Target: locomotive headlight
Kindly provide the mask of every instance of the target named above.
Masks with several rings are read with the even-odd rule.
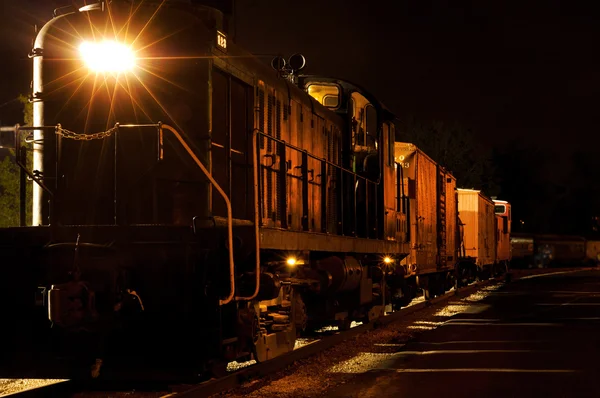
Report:
[[[287,265],[292,267],[296,265],[298,262],[296,258],[294,257],[288,257],[286,261]]]
[[[82,59],[90,70],[96,72],[124,72],[133,69],[136,63],[134,54],[130,47],[114,41],[108,41],[94,42],[84,41],[79,48]]]
[[[385,264],[389,264],[393,263],[393,259],[391,257],[387,256],[383,258],[385,259],[383,260]]]

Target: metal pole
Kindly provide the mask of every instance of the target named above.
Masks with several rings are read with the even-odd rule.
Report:
[[[33,107],[33,126],[44,126],[43,77],[44,46],[46,35],[54,23],[58,20],[66,16],[81,12],[85,12],[104,9],[104,2],[98,3],[87,5],[75,11],[59,15],[56,15],[56,9],[54,18],[47,22],[39,31],[35,40],[33,49],[29,56],[33,59],[33,78],[32,85],[33,91],[32,95]],[[44,164],[43,144],[44,134],[43,130],[34,130],[33,159],[33,170],[39,172],[43,179]],[[43,189],[37,184],[33,184],[32,226],[40,225],[43,223],[42,216]]]

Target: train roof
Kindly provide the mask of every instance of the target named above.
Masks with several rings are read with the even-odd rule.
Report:
[[[310,104],[313,113],[325,119],[332,120],[341,125],[342,121],[339,115],[322,105],[299,86],[278,75],[278,72],[274,70],[259,58],[233,41],[228,48],[227,55],[220,56],[213,52],[214,56],[221,58],[231,66],[236,69],[242,69],[244,73],[248,73],[255,76],[259,80],[281,92],[287,92],[290,99],[302,100],[306,104]]]
[[[479,196],[491,204],[494,204],[494,201],[487,195],[481,190],[471,189],[461,188],[457,188],[457,192],[466,194],[477,195]]]

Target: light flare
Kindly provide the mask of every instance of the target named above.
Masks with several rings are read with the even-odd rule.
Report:
[[[287,265],[294,267],[297,263],[297,259],[294,257],[289,257],[286,261]]]
[[[80,53],[83,60],[89,69],[97,73],[102,72],[123,72],[131,70],[135,67],[136,63],[135,56],[131,48],[121,43],[109,40],[98,42],[94,42],[86,41],[82,42],[79,48]]]

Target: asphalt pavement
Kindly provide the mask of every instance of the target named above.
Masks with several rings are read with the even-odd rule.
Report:
[[[454,315],[440,314],[440,322],[430,321],[420,326],[427,330],[414,341],[390,347],[382,354],[374,347],[371,353],[361,353],[353,362],[365,365],[358,370],[352,368],[353,376],[344,383],[327,390],[324,395],[328,397],[583,397],[600,397],[600,269],[528,277],[503,285],[487,294],[484,298],[456,310]],[[340,365],[339,372],[347,372],[346,368]],[[365,360],[374,357],[378,360]]]

